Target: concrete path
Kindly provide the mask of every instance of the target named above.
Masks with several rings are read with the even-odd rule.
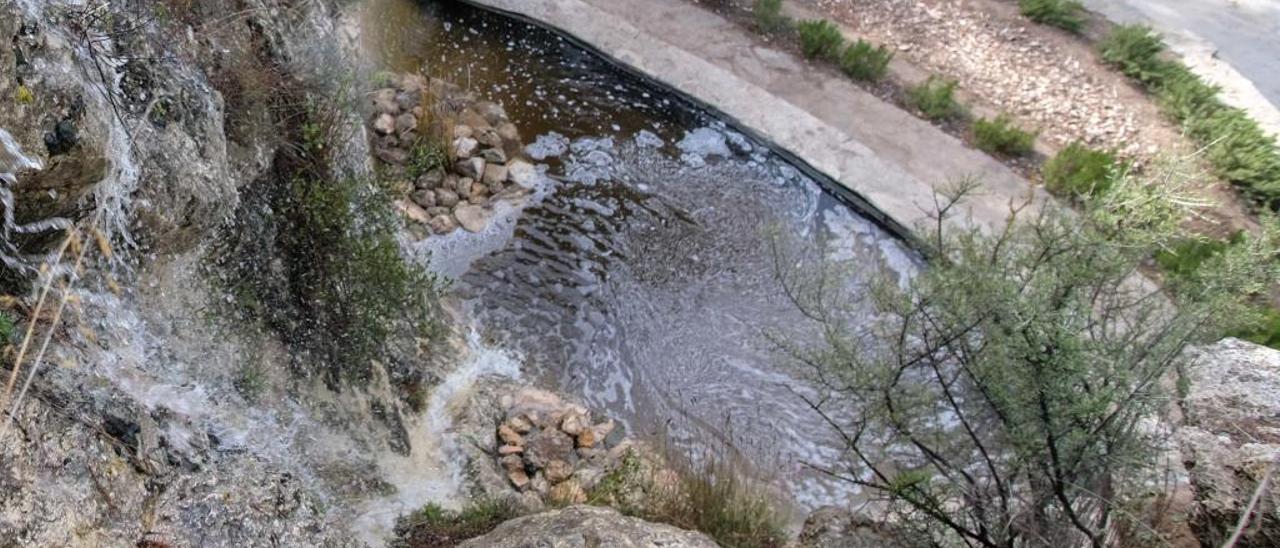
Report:
[[[735,119],[741,128],[776,144],[855,193],[898,225],[914,228],[927,221],[934,204],[935,190],[965,177],[977,177],[984,183],[984,192],[965,203],[969,213],[955,222],[991,227],[1004,223],[1011,201],[1048,197],[1007,167],[928,124],[869,94],[842,76],[810,67],[792,55],[758,44],[758,39],[746,30],[685,0],[470,0],[477,4],[522,15],[559,29],[596,48],[634,70],[681,91]]]
[[[1197,74],[1223,88],[1224,101],[1247,111],[1274,135],[1280,135],[1280,0],[1083,0],[1088,8],[1117,22],[1147,24],[1162,34],[1166,42]]]

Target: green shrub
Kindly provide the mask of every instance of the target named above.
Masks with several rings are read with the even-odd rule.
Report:
[[[983,119],[977,121],[974,126],[975,141],[978,148],[989,153],[1011,156],[1022,156],[1032,153],[1037,133],[1025,131],[1016,126],[1007,114],[1001,114],[993,120]]]
[[[781,13],[782,4],[782,0],[756,0],[753,11],[757,27],[762,31],[769,32],[773,32],[784,30],[790,26],[790,19]]]
[[[1112,153],[1091,149],[1078,141],[1069,145],[1047,162],[1043,168],[1043,176],[1045,185],[1051,192],[1072,197],[1083,197],[1093,195],[1107,190],[1122,168]]]
[[[0,312],[0,348],[5,346],[14,342],[14,337],[16,329],[16,325],[11,315],[5,312]]]
[[[481,501],[470,505],[460,511],[449,511],[435,504],[429,504],[416,513],[400,518],[397,523],[395,531],[396,539],[393,545],[399,548],[445,548],[455,546],[463,541],[487,534],[503,522],[516,517],[516,510],[509,504],[491,501]]]
[[[797,28],[800,38],[802,52],[807,59],[818,59],[837,60],[845,40],[839,28],[831,22],[826,20],[812,20],[801,22]]]
[[[1160,270],[1166,277],[1166,284],[1176,292],[1182,287],[1196,282],[1202,266],[1231,248],[1245,244],[1247,237],[1244,232],[1237,232],[1225,241],[1205,238],[1194,238],[1185,240],[1157,253],[1154,257]],[[1280,349],[1280,310],[1267,305],[1264,298],[1260,295],[1252,317],[1242,318],[1238,326],[1225,334],[1274,348]]]
[[[1085,22],[1083,5],[1075,0],[1020,0],[1019,5],[1022,14],[1035,22],[1053,26],[1078,34],[1082,29]]]
[[[1159,56],[1164,47],[1159,36],[1148,27],[1140,25],[1127,25],[1118,27],[1097,45],[1103,60],[1118,69],[1126,75],[1146,83],[1152,82],[1162,74],[1164,68]]]
[[[907,104],[923,113],[926,118],[934,120],[950,119],[960,117],[964,111],[954,97],[958,82],[954,80],[943,79],[936,76],[930,76],[927,81],[911,88],[907,92]]]
[[[1280,310],[1272,308],[1261,312],[1261,318],[1252,326],[1242,328],[1229,334],[1235,337],[1280,350]]]
[[[886,74],[888,66],[894,54],[882,45],[877,47],[866,41],[860,39],[855,43],[849,46],[840,57],[840,66],[844,73],[854,79],[864,81],[876,81],[882,79]]]

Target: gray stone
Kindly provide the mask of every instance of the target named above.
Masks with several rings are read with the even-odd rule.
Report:
[[[1182,405],[1186,414],[1184,424],[1175,432],[1194,496],[1190,525],[1204,546],[1221,546],[1231,533],[1262,477],[1280,453],[1280,352],[1236,339],[1227,339],[1196,352],[1192,363],[1187,369],[1189,392]],[[1238,546],[1280,546],[1280,490],[1273,487],[1261,498],[1260,510]]]
[[[421,104],[422,94],[421,90],[399,92],[395,96],[395,101],[401,111],[411,111]]]
[[[429,208],[436,207],[437,204],[435,192],[431,190],[420,190],[413,193],[411,197],[414,202],[423,208]]]
[[[458,179],[455,183],[454,188],[461,198],[468,198],[472,195],[475,184],[474,180],[469,177],[464,177]]]
[[[454,127],[453,132],[453,136],[455,139],[470,138],[474,136],[474,130],[470,126],[463,124],[459,124]]]
[[[535,546],[553,548],[585,548],[594,546],[616,548],[717,548],[716,544],[705,535],[621,515],[616,510],[587,506],[573,506],[515,519],[504,523],[488,534],[462,543],[461,548],[523,548]]]
[[[411,202],[403,200],[396,200],[395,205],[400,212],[406,217],[414,221],[425,224],[429,222],[430,218],[427,212],[420,206]]]
[[[488,164],[485,168],[483,175],[483,180],[485,184],[500,184],[507,180],[509,175],[507,166],[496,164]]]
[[[408,132],[415,131],[418,127],[418,118],[411,113],[404,113],[395,118],[395,131],[400,134],[403,135]]]
[[[440,187],[446,179],[446,174],[441,168],[434,168],[421,175],[416,182],[417,187],[425,189],[432,189]]]
[[[448,189],[441,189],[436,192],[436,199],[437,203],[440,207],[451,208],[455,206],[459,203],[460,199],[458,195],[454,190]]]
[[[461,137],[454,140],[454,153],[455,157],[461,160],[470,159],[475,153],[479,145],[478,141],[469,137]]]
[[[400,148],[378,148],[375,152],[375,156],[380,160],[386,163],[396,165],[407,165],[409,158],[408,152]]]
[[[508,160],[506,153],[502,150],[497,148],[489,148],[482,151],[482,156],[489,164],[505,164]]]
[[[455,165],[455,170],[459,175],[477,180],[481,179],[485,171],[486,163],[482,158],[473,158],[465,160],[459,160]]]
[[[433,218],[443,215],[448,215],[451,213],[451,209],[446,207],[442,207],[438,205],[436,207],[428,208],[427,209],[428,214]]]
[[[909,545],[901,543],[900,535],[893,532],[868,517],[847,509],[832,507],[825,507],[816,511],[807,518],[798,540],[799,546],[803,548],[904,548]]]
[[[544,468],[553,460],[562,460],[568,462],[575,460],[574,447],[574,442],[573,438],[557,429],[551,428],[537,431],[526,437],[526,445],[525,460],[531,467],[539,469]]]

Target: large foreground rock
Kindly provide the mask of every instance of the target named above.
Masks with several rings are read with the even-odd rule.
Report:
[[[563,509],[524,517],[506,522],[487,535],[462,543],[462,548],[578,548],[595,547],[630,548],[717,548],[716,544],[704,535],[672,527],[623,516],[613,509],[584,506],[573,506]]]
[[[1176,434],[1195,496],[1190,524],[1204,546],[1220,546],[1230,535],[1262,478],[1280,453],[1280,352],[1234,339],[1227,339],[1201,351],[1190,371],[1190,391],[1183,403],[1186,424]],[[1276,484],[1280,477],[1273,477],[1245,536],[1237,546],[1280,546],[1280,489]]]

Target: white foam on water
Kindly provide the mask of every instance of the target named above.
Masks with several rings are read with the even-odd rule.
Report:
[[[412,451],[409,456],[387,454],[378,461],[381,477],[398,489],[393,495],[370,500],[359,507],[353,528],[362,540],[370,546],[381,546],[393,535],[396,518],[415,511],[430,503],[453,509],[459,508],[464,498],[464,464],[458,454],[462,440],[449,431],[453,428],[455,412],[465,403],[480,377],[495,375],[516,379],[520,378],[521,360],[514,353],[484,344],[473,328],[468,335],[465,361],[447,377],[431,394],[426,410],[409,429]]]

